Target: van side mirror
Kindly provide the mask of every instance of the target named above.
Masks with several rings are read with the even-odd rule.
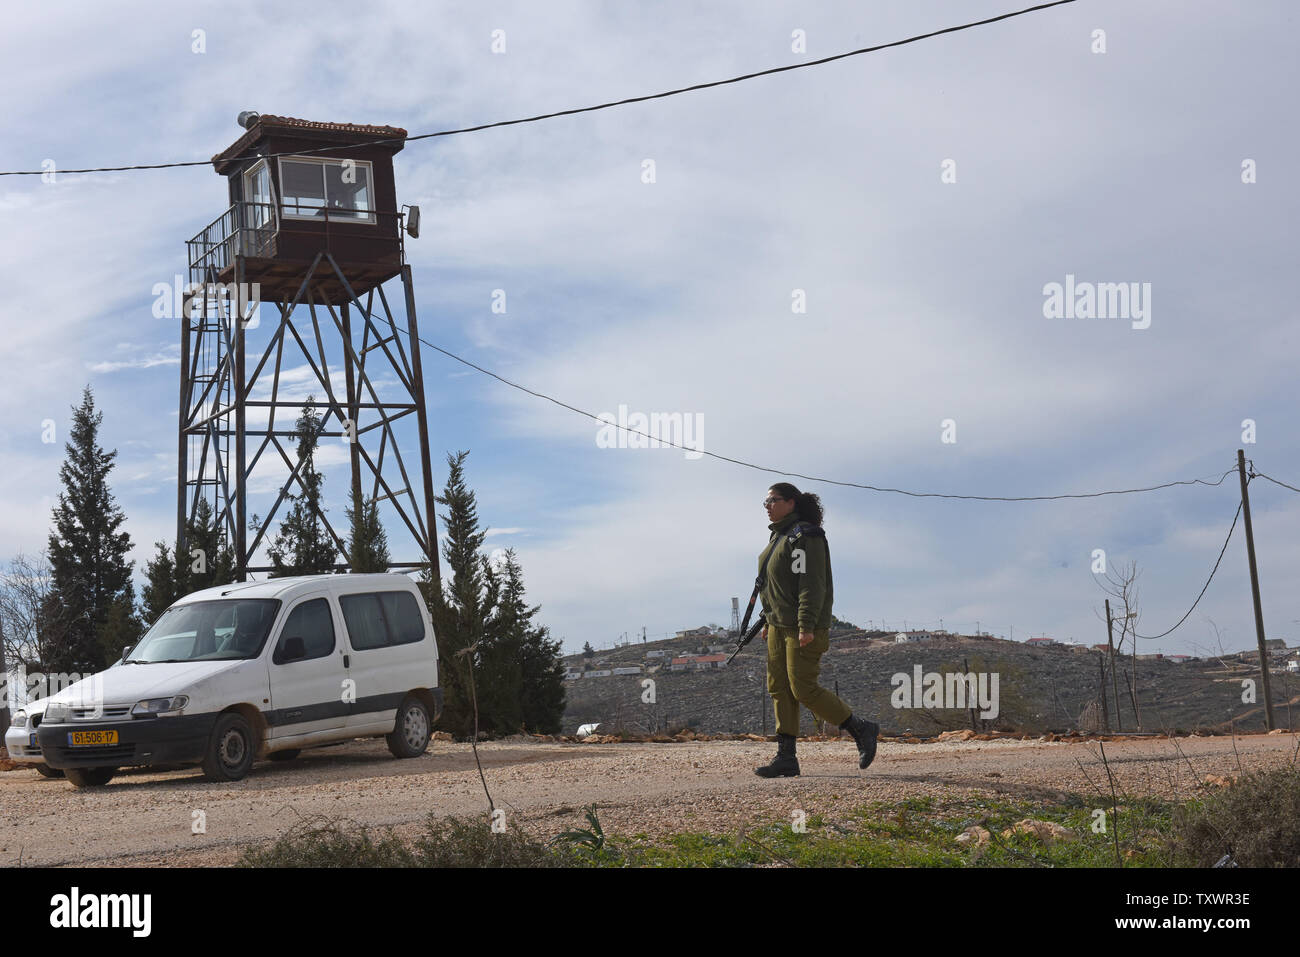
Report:
[[[281,663],[303,659],[305,656],[305,644],[303,638],[299,636],[291,636],[284,640],[279,657],[279,663]]]

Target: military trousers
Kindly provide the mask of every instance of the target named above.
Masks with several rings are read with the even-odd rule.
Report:
[[[852,714],[850,707],[836,695],[818,684],[821,657],[829,648],[829,629],[814,630],[813,641],[800,647],[798,628],[781,628],[768,625],[767,630],[767,689],[774,701],[777,734],[798,735],[800,704],[808,708],[815,716],[837,727]]]

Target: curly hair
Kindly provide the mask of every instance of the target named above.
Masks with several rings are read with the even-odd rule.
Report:
[[[795,504],[795,509],[800,519],[818,526],[823,525],[824,511],[819,496],[813,493],[802,493],[793,484],[783,482],[772,485],[769,490],[785,500],[793,500]]]

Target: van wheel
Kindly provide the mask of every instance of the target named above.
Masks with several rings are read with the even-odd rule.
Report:
[[[64,772],[67,779],[74,787],[81,788],[106,785],[113,777],[116,769],[109,767],[94,767],[92,768],[69,768]]]
[[[237,781],[246,776],[251,767],[256,749],[254,734],[247,720],[239,713],[229,712],[218,718],[202,764],[203,775],[209,780],[222,781]]]
[[[417,697],[407,697],[398,709],[394,731],[386,736],[387,745],[391,753],[398,758],[412,758],[424,754],[430,738],[430,723],[427,707]]]
[[[274,752],[266,756],[268,760],[284,762],[294,759],[301,753],[301,749],[289,749]]]
[[[35,766],[36,771],[42,776],[49,778],[60,778],[64,777],[64,771],[52,768],[46,764],[42,763]]]

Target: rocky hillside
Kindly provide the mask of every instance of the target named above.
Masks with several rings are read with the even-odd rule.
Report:
[[[927,734],[973,726],[969,710],[918,706],[926,702],[899,701],[893,675],[904,674],[911,689],[917,665],[924,674],[969,671],[998,676],[998,717],[976,720],[978,729],[1040,733],[1101,730],[1099,653],[1060,646],[1035,647],[988,637],[948,636],[910,644],[894,644],[892,634],[858,632],[833,636],[830,650],[822,659],[822,685],[837,691],[857,712],[872,717],[886,734]],[[772,705],[766,691],[764,650],[755,641],[727,669],[670,671],[671,656],[699,653],[724,641],[718,638],[690,638],[599,651],[590,661],[572,655],[565,663],[574,669],[603,670],[641,666],[640,673],[567,680],[568,701],[563,731],[572,735],[581,724],[601,722],[603,731],[624,730],[643,733],[688,728],[704,733],[773,733]],[[1248,660],[1232,657],[1179,664],[1164,659],[1124,659],[1119,670],[1120,714],[1117,723],[1113,689],[1107,676],[1111,730],[1139,730],[1124,675],[1136,670],[1142,731],[1180,730],[1264,730],[1262,691],[1260,704],[1243,704],[1243,679],[1254,679],[1258,689],[1259,669]],[[1290,706],[1300,722],[1300,677],[1275,665],[1272,669],[1276,724],[1293,728]],[[800,732],[815,731],[812,715],[804,710]],[[647,651],[667,651],[664,658],[646,659]]]

